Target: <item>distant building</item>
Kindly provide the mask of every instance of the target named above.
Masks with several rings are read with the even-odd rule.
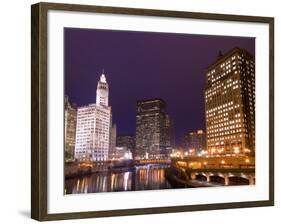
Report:
[[[111,108],[108,104],[109,87],[104,74],[102,74],[98,83],[96,93],[96,104],[91,104],[78,108],[77,117],[76,141],[75,148],[75,158],[81,161],[105,161],[109,159],[110,140],[111,124]]]
[[[202,151],[206,149],[206,141],[205,132],[204,134],[203,130],[198,130],[195,132],[191,132],[184,135],[184,147],[190,155],[197,155],[201,153]]]
[[[166,112],[166,103],[160,98],[155,99],[141,100],[137,102],[136,130],[136,156],[142,159],[149,158],[157,159],[162,158],[166,158],[170,152],[172,139],[170,135],[172,130],[167,130],[172,127],[170,119]]]
[[[135,136],[131,135],[121,135],[117,136],[117,144],[116,142],[117,147],[124,147],[128,150],[132,151],[132,153],[135,149]]]
[[[117,129],[116,124],[115,124],[111,126],[110,131],[110,140],[109,155],[109,159],[113,159],[115,155],[116,151],[116,143]]]
[[[73,160],[74,158],[75,141],[76,133],[77,112],[75,105],[71,104],[68,97],[69,96],[65,96],[64,111],[64,117],[65,129],[64,133],[65,143],[65,160]]]
[[[219,56],[215,62],[207,67],[206,73],[205,94],[205,108],[207,143],[207,147],[209,154],[225,154],[230,155],[237,154],[254,153],[255,149],[255,64],[253,56],[244,49],[235,48],[224,54]]]
[[[164,131],[165,136],[165,140],[166,152],[164,153],[170,154],[173,150],[175,147],[175,138],[174,125],[173,121],[169,115],[167,114],[166,113],[165,124],[165,133]]]
[[[123,160],[129,160],[133,159],[132,152],[125,147],[119,147],[117,146],[116,148],[115,155],[114,159]]]

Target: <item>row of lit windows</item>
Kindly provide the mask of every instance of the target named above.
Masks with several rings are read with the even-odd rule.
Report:
[[[97,124],[98,125],[108,125],[109,123],[109,119],[100,119],[96,118],[98,119],[78,119],[77,124],[77,126],[90,125],[93,123]]]
[[[240,124],[235,124],[237,125],[233,125],[224,127],[211,130],[208,131],[208,134],[217,133],[222,131],[229,130],[242,127],[242,125]],[[210,129],[212,129],[211,127]]]
[[[231,129],[235,127],[235,125],[234,121],[229,121],[231,122],[226,122],[214,125],[210,125],[207,129],[209,134],[210,133],[215,132],[225,129],[226,130]],[[241,127],[240,121],[238,122],[236,122],[236,127]]]
[[[242,132],[242,129],[233,129],[235,130],[224,131],[224,132],[208,134],[208,138],[210,138],[214,137],[227,135],[231,134],[240,133]]]
[[[208,98],[214,95],[216,95],[216,93],[220,94],[220,91],[218,93],[217,90],[222,90],[221,89],[223,86],[223,89],[227,89],[231,87],[236,84],[238,84],[238,80],[234,81],[231,80],[233,79],[229,79],[229,81],[228,79],[224,85],[224,83],[218,82],[218,83],[213,85],[212,88],[206,91],[206,98]]]
[[[76,131],[79,135],[87,134],[86,135],[90,133],[93,133],[94,131],[99,132],[101,131],[106,133],[107,131],[108,133],[109,129],[108,127],[99,126],[99,128],[89,127],[84,127],[86,126],[82,127],[84,128],[78,127]]]
[[[109,116],[110,114],[109,112],[99,113],[96,111],[95,112],[87,113],[88,114],[84,113],[78,113],[77,118],[78,119],[90,119],[94,117],[98,117],[105,118]]]
[[[91,139],[92,137],[93,131],[92,133],[82,134],[80,134],[76,135],[76,139],[77,141],[81,141],[82,139],[82,141],[87,139]],[[109,138],[107,137],[109,134],[110,133],[103,132],[97,132],[94,134],[102,137],[103,135],[105,139]]]
[[[88,157],[88,159],[91,155],[91,153],[86,150],[81,150],[83,151],[79,151],[75,152],[75,156],[78,157]],[[102,152],[96,153],[95,152],[94,157],[98,157],[103,158],[103,157],[105,158],[107,156],[108,152],[106,151],[100,151]]]
[[[227,143],[223,141],[219,142],[217,141],[213,143],[208,144],[210,145],[208,146],[217,146],[221,145],[221,146],[226,144]],[[241,141],[235,141],[235,143],[233,144],[237,145],[241,144]]]
[[[207,110],[206,111],[207,114],[210,113],[214,112],[223,108],[225,108],[229,106],[233,105],[233,101],[226,103],[217,107]]]
[[[220,112],[222,111],[213,112],[213,114],[208,114],[210,115],[206,116],[207,119],[211,121],[212,120],[223,119],[229,117],[231,120],[233,116],[234,117],[235,114],[240,113],[240,110],[236,108],[232,110],[230,110],[227,112]]]
[[[236,66],[236,62],[233,62],[232,64],[232,68],[230,64],[225,67],[224,68],[224,64],[221,65],[222,68],[224,72],[220,74],[215,77],[214,75],[215,71],[215,69],[211,72],[212,76],[210,78],[210,73],[207,73],[208,80],[212,82],[213,83],[214,83],[218,80],[219,80],[227,74],[229,74],[232,70],[236,74],[243,68],[243,71],[245,71],[245,68],[238,65],[238,67]],[[252,72],[255,72],[254,71],[252,67],[251,69],[247,66],[247,70],[249,74],[250,70],[249,72],[250,69]],[[243,64],[241,63],[243,62],[239,61],[238,60],[239,64]],[[252,75],[254,74],[252,73]]]
[[[228,140],[235,139],[239,138],[238,139],[242,137],[242,134],[237,135],[237,134],[235,135],[223,136],[223,137],[208,139],[207,142],[209,143],[214,142]]]
[[[206,102],[210,101],[214,98],[212,96],[216,94],[217,92],[217,95],[221,100],[221,96],[227,94],[228,94],[230,97],[232,92],[229,92],[229,88],[231,88],[232,90],[234,90],[238,88],[239,88],[239,85],[238,84],[232,87],[232,88],[230,87],[233,85],[231,85],[227,87],[225,85],[224,90],[225,91],[220,91],[216,92],[211,95],[208,95],[206,98]],[[217,96],[216,98],[214,99],[218,100]],[[241,89],[241,84],[240,86]]]
[[[235,123],[237,124],[241,122],[241,119],[237,119],[229,121],[225,121],[228,119],[222,119],[218,120],[215,122],[219,124],[214,125],[210,125],[207,127],[207,131],[209,129],[219,128],[217,127],[223,127],[227,125],[235,124]],[[214,121],[213,123],[215,123]]]
[[[93,146],[89,144],[77,144],[75,148],[75,152],[80,152],[82,150],[87,150],[93,148],[89,146]],[[108,145],[95,145],[95,148],[99,148],[99,149],[108,151]]]
[[[87,107],[83,108],[78,108],[78,116],[92,115],[93,113],[102,114],[108,114],[109,112],[108,110],[104,111],[106,110],[99,110],[102,108],[90,107]]]
[[[105,129],[105,130],[109,129],[109,124],[105,123],[101,123],[87,122],[79,122],[77,125],[77,131],[89,130],[93,130],[94,128],[95,127],[101,129]]]
[[[231,61],[229,60],[231,59],[227,60],[224,64],[223,62],[220,66],[222,69],[225,65],[229,65]],[[209,76],[211,74],[213,74],[217,71],[214,69],[209,73],[206,75]],[[236,57],[237,56],[232,56],[231,60],[234,61]]]
[[[224,108],[217,110],[219,111],[215,111],[212,113],[206,113],[206,118],[216,118],[223,117],[219,114],[223,114],[223,116],[226,116],[232,112],[236,113],[234,112],[238,111],[235,109],[239,108],[239,104],[237,107],[237,105],[235,106],[233,108],[233,106],[224,109]]]
[[[236,63],[236,55],[235,55],[231,57],[231,60],[230,58],[225,62],[220,65],[220,68],[222,68],[231,64],[232,61],[232,65],[235,65]],[[243,54],[242,53],[242,57],[239,55],[237,55],[238,60],[239,58],[238,62],[240,62],[240,63],[245,61]],[[254,68],[254,63],[251,59],[250,63],[248,59],[247,61],[246,59],[246,64],[248,65],[250,64],[252,68],[253,66]],[[210,73],[206,74],[209,76],[211,74],[215,73],[216,70],[214,68]]]

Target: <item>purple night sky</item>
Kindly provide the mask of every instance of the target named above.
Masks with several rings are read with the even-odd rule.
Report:
[[[117,126],[117,135],[126,134],[135,134],[136,100],[161,97],[167,104],[167,110],[174,122],[176,138],[176,142],[179,143],[184,133],[201,129],[205,131],[204,104],[204,92],[205,70],[207,66],[215,61],[220,50],[223,54],[235,47],[246,48],[254,57],[255,53],[255,38],[198,35],[142,32],[101,30],[89,29],[65,28],[64,33],[65,55],[65,94],[69,96],[71,101],[79,106],[95,102],[97,82],[104,68],[109,87],[109,103],[112,107],[113,115],[113,121]]]

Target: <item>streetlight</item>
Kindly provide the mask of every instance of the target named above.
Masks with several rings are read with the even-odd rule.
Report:
[[[239,147],[234,147],[234,152],[235,154],[239,154],[240,152],[240,151]]]

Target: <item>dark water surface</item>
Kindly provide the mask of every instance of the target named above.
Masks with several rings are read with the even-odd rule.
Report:
[[[90,175],[67,179],[65,183],[65,193],[68,194],[84,193],[105,192],[127,191],[142,190],[165,189],[170,189],[171,187],[168,181],[165,179],[164,170],[167,166],[159,165],[144,165],[146,166],[133,167],[130,171],[118,172],[114,172],[110,171],[99,173],[94,173]]]

